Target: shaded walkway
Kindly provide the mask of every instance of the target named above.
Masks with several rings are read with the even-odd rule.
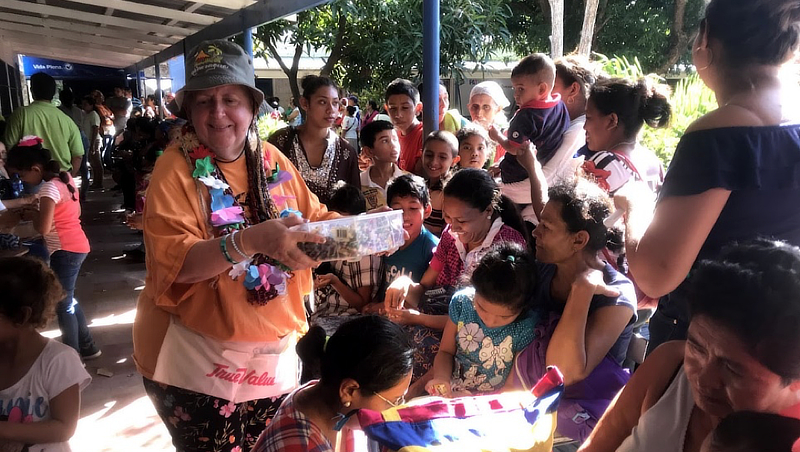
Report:
[[[133,350],[131,332],[135,313],[136,299],[144,283],[145,265],[126,257],[124,250],[137,244],[141,236],[122,225],[119,207],[123,199],[118,192],[93,190],[89,192],[88,199],[83,205],[82,221],[93,250],[84,263],[77,284],[76,295],[82,306],[93,335],[103,352],[101,358],[87,363],[87,369],[94,380],[82,394],[81,419],[76,433],[70,443],[74,451],[87,452],[112,451],[162,451],[173,450],[166,430],[144,392],[141,377],[136,371],[131,356]],[[60,334],[54,320],[45,334],[50,337],[56,337]],[[98,375],[98,369],[109,370],[114,376],[108,377]],[[106,180],[106,186],[114,185],[110,180]]]

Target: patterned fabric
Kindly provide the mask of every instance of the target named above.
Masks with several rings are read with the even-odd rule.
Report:
[[[450,451],[513,451],[548,452],[552,450],[555,425],[555,411],[564,388],[563,378],[557,369],[552,368],[532,390],[451,399],[431,398],[417,399],[407,405],[403,405],[380,412],[364,409],[358,411],[357,416],[362,428],[370,438],[376,440],[384,447],[401,452]]]
[[[515,355],[530,344],[534,337],[534,330],[539,316],[527,310],[511,323],[502,327],[490,328],[485,325],[475,310],[473,303],[475,290],[470,287],[457,292],[453,297],[449,307],[449,317],[457,326],[455,363],[451,386],[454,391],[467,391],[473,394],[495,392],[501,389],[510,373]]]
[[[360,187],[360,182],[357,152],[344,140],[331,131],[328,131],[327,145],[320,167],[312,167],[308,161],[306,152],[300,139],[298,128],[289,127],[279,130],[269,137],[269,141],[285,154],[298,170],[309,189],[318,196],[320,202],[327,204],[335,184],[341,180],[356,187]]]
[[[471,274],[474,265],[468,265],[466,269],[457,243],[458,239],[451,235],[449,225],[443,232],[438,246],[431,263],[432,267],[440,271],[436,281],[436,286],[459,286],[462,278],[468,278]],[[465,255],[471,263],[477,264],[479,260],[494,244],[508,241],[517,243],[526,247],[526,242],[521,233],[501,222],[501,226],[493,236],[488,235],[483,246]]]
[[[295,408],[293,397],[301,390],[314,383],[304,386],[286,397],[270,423],[258,439],[252,450],[256,452],[333,452],[333,446],[325,436],[321,429],[316,425],[304,414]]]
[[[419,325],[408,325],[404,327],[414,345],[412,382],[414,382],[430,370],[440,347],[443,331]],[[431,315],[447,315],[450,300],[455,290],[451,285],[427,290],[417,308],[421,313]]]
[[[212,452],[248,452],[252,449],[258,437],[276,414],[284,397],[255,400],[236,404],[226,400],[159,383],[143,377],[145,389],[171,436],[173,444],[179,452],[200,450]]]
[[[364,256],[357,262],[337,261],[331,263],[332,271],[344,284],[356,291],[362,287],[371,286],[370,299],[375,297],[381,285],[384,271],[382,258],[378,256]],[[317,318],[329,316],[342,316],[358,314],[358,310],[352,307],[348,303],[332,286],[332,285],[320,288],[315,288],[314,298],[315,304],[314,312],[309,316],[312,321]]]

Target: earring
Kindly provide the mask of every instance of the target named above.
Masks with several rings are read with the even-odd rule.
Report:
[[[700,52],[704,50],[707,52],[705,57],[708,63],[701,67],[696,66],[696,71],[700,71],[708,69],[712,64],[714,59],[714,55],[712,49],[708,48],[702,49],[698,47],[694,49],[695,51],[695,60],[700,60]]]
[[[351,402],[349,401],[345,402],[344,402],[343,406],[346,408],[349,408],[351,406]]]

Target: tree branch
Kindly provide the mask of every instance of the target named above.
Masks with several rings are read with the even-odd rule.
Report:
[[[684,26],[685,12],[687,0],[675,0],[675,7],[672,25],[670,35],[670,43],[667,52],[667,57],[664,63],[656,71],[656,73],[665,73],[679,60],[685,49],[689,41],[689,37],[684,31]]]
[[[333,47],[325,64],[320,71],[320,76],[329,76],[335,66],[342,56],[344,47],[347,23],[347,16],[342,12],[340,12],[337,27],[337,32]]]

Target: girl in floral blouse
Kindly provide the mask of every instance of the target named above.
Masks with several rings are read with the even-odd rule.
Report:
[[[433,365],[433,378],[426,385],[426,392],[447,397],[499,391],[503,386],[511,370],[515,354],[525,348],[534,339],[534,330],[538,317],[530,308],[526,295],[535,283],[533,258],[518,244],[505,241],[483,257],[473,272],[471,279],[472,287],[465,288],[454,295],[449,305],[449,318],[445,327],[441,344]]]

